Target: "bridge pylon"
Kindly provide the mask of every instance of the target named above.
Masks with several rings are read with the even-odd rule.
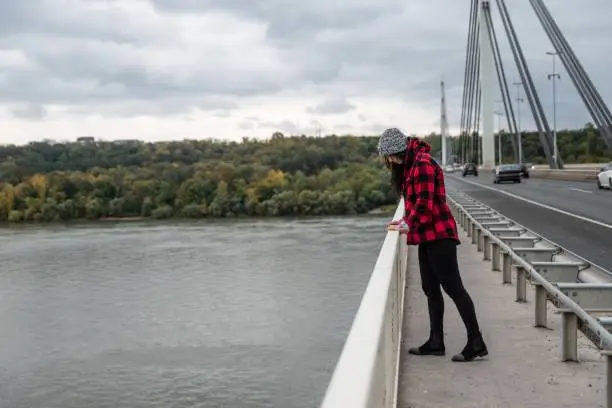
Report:
[[[480,0],[478,14],[479,12],[479,39],[480,89],[481,127],[482,149],[482,164],[483,168],[495,168],[495,147],[494,124],[496,89],[496,74],[491,40],[489,36],[487,18],[484,10],[490,7],[489,0]]]

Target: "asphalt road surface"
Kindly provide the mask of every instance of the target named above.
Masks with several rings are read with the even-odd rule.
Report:
[[[595,182],[574,182],[540,179],[524,179],[522,183],[506,183],[499,185],[493,183],[493,175],[481,172],[478,177],[470,176],[463,178],[460,173],[446,174],[446,182],[448,190],[460,190],[481,201],[508,217],[561,246],[612,272],[612,191],[598,189]]]

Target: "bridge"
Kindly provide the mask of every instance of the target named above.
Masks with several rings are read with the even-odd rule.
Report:
[[[462,162],[478,162],[484,169],[495,166],[494,101],[497,92],[501,93],[517,163],[524,161],[521,146],[521,129],[517,126],[491,12],[499,12],[521,81],[551,173],[525,180],[519,185],[493,185],[493,174],[483,170],[478,178],[466,179],[455,173],[446,174],[448,202],[460,227],[459,265],[467,288],[473,298],[490,356],[472,363],[453,363],[449,357],[409,356],[407,348],[421,344],[430,332],[426,300],[420,288],[417,253],[397,232],[388,232],[321,405],[322,408],[515,407],[612,407],[612,259],[609,248],[612,241],[612,217],[609,212],[612,196],[609,191],[598,190],[592,178],[593,169],[567,169],[557,148],[555,124],[552,129],[542,107],[504,0],[471,0],[459,150]],[[542,0],[529,0],[553,46],[552,57],[560,59],[606,145],[612,147],[612,116]],[[453,303],[446,297],[445,336],[448,353],[459,352],[465,343],[465,330]],[[447,157],[445,101],[442,97],[442,163],[446,166]],[[393,218],[398,219],[404,215],[401,201]],[[568,177],[555,177],[556,171],[573,173]],[[559,79],[555,70],[548,79]],[[581,172],[590,173],[591,177],[580,177]]]
[[[550,12],[542,0],[528,0],[554,50],[546,53],[552,58],[552,73],[547,76],[552,85],[553,95],[552,124],[547,116],[510,15],[505,0],[471,0],[467,42],[459,140],[456,146],[448,146],[446,136],[448,127],[443,85],[442,90],[442,164],[446,165],[449,155],[449,147],[456,149],[455,154],[463,163],[471,161],[489,167],[495,164],[496,148],[509,139],[517,163],[526,161],[521,147],[523,133],[520,122],[520,104],[525,101],[539,135],[542,150],[551,169],[564,169],[564,164],[557,145],[556,112],[556,83],[561,77],[557,69],[557,61],[561,62],[569,78],[580,97],[600,137],[608,148],[612,150],[612,114]],[[500,34],[504,34],[509,44],[514,64],[511,68],[519,74],[520,82],[509,84],[507,76],[508,68],[504,66],[501,50],[499,44]],[[496,115],[505,116],[507,131],[494,134],[494,119]],[[496,30],[492,15],[494,11],[498,12],[502,25],[501,30]],[[513,105],[509,85],[516,85],[518,93]],[[495,105],[499,95],[503,109],[498,111]]]

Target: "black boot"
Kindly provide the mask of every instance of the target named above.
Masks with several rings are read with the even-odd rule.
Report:
[[[422,345],[418,347],[413,347],[408,350],[409,354],[416,355],[445,356],[445,346],[441,336],[437,336],[430,333],[430,338]]]
[[[488,351],[481,334],[479,332],[477,335],[468,338],[468,342],[460,354],[455,355],[452,357],[452,361],[457,362],[469,362],[473,360],[478,357],[484,357],[488,355]]]

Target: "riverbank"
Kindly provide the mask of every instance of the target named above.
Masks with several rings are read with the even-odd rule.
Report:
[[[372,210],[367,213],[370,215],[392,215],[397,207],[397,206],[398,205],[394,204],[392,205],[388,205],[377,208]]]
[[[113,223],[111,222],[126,223],[134,222],[177,221],[189,221],[208,220],[213,221],[226,220],[273,219],[280,219],[309,218],[314,219],[328,217],[344,217],[367,216],[392,216],[396,208],[396,204],[391,205],[385,205],[362,214],[330,214],[308,215],[301,215],[251,216],[242,214],[223,217],[206,216],[194,218],[175,216],[165,218],[161,218],[140,216],[128,216],[124,217],[112,216],[101,217],[96,219],[77,218],[66,220],[57,219],[49,221],[43,220],[28,220],[20,219],[16,221],[8,221],[0,222],[0,228],[13,226],[26,225],[82,224]]]
[[[137,221],[142,221],[146,220],[153,219],[152,217],[134,216],[131,216],[127,217],[102,217],[96,220],[89,220],[92,221],[102,221],[100,222],[109,221],[120,221],[124,222]],[[86,221],[84,220],[79,220],[82,221]]]

